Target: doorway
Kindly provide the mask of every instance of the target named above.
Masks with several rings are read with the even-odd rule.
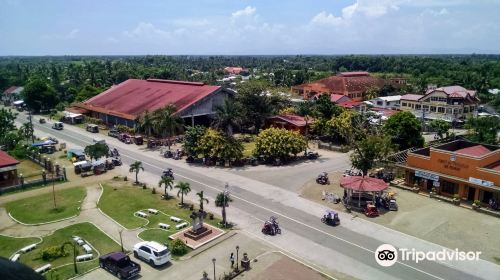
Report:
[[[468,189],[467,200],[469,201],[473,201],[475,197],[476,188],[469,186],[468,185]]]

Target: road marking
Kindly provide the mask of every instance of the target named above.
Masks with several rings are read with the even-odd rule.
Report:
[[[311,226],[297,220],[275,211],[259,205],[242,198],[235,195],[231,196],[235,198],[257,207],[273,213],[314,230],[339,240],[356,247],[371,253],[374,253],[374,251],[334,235],[317,228]],[[404,263],[398,261],[397,263],[412,269],[419,272],[440,280],[445,280],[442,278],[427,272]],[[217,191],[222,191],[222,189],[217,188],[201,182],[197,180],[187,177],[177,173],[173,174],[204,186]],[[69,137],[85,143],[93,143],[72,136],[62,132],[58,132]],[[145,164],[162,171],[163,169],[156,166],[147,162],[144,162]],[[131,156],[124,154],[122,156],[136,161],[140,161],[139,160]]]

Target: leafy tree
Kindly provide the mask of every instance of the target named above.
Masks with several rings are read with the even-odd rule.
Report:
[[[91,160],[93,159],[97,159],[96,160],[109,154],[109,148],[106,144],[98,143],[94,143],[96,144],[86,146],[84,150],[85,154],[91,158]]]
[[[34,139],[33,134],[34,136],[34,131],[33,124],[29,122],[27,122],[23,124],[18,131],[19,136],[23,138],[28,142],[31,140],[29,139]]]
[[[27,106],[36,112],[40,111],[42,109],[49,109],[53,108],[58,103],[58,99],[54,89],[39,77],[28,82],[23,91],[24,101]]]
[[[233,134],[233,128],[237,128],[241,125],[242,121],[242,109],[240,104],[231,99],[225,99],[223,106],[216,106],[216,114],[214,122],[214,126],[225,131],[227,135],[232,136]]]
[[[241,159],[243,155],[243,146],[239,140],[234,139],[234,137],[225,135],[214,129],[210,128],[206,130],[204,135],[200,138],[198,142],[199,150],[203,155],[205,157],[217,158],[222,159],[226,161],[237,160]]]
[[[183,148],[184,150],[189,156],[198,157],[199,154],[203,152],[199,144],[200,139],[202,138],[205,133],[207,129],[205,127],[201,126],[191,126],[186,129],[184,138],[183,143]]]
[[[137,126],[137,131],[141,131],[147,134],[148,139],[151,135],[152,130],[153,126],[153,118],[152,114],[148,111],[147,110],[136,120]]]
[[[497,144],[497,136],[500,129],[500,118],[496,116],[486,116],[488,117],[471,118],[467,120],[465,127],[469,130],[469,134],[467,137],[472,141],[481,143],[492,144]]]
[[[135,172],[135,184],[137,184],[139,183],[138,179],[138,175],[141,170],[144,171],[144,169],[141,161],[136,161],[130,165],[129,171],[130,173]]]
[[[16,116],[17,114],[13,112],[10,109],[0,108],[0,144],[5,145],[6,137],[8,132],[15,129],[14,120],[15,122]]]
[[[262,155],[266,160],[285,159],[291,155],[295,155],[306,149],[306,141],[304,137],[297,132],[279,128],[269,128],[260,132],[256,138],[255,148],[253,153],[256,157]]]
[[[163,137],[167,136],[174,136],[175,132],[181,129],[183,120],[179,116],[175,115],[177,110],[174,105],[170,104],[164,108],[157,110],[153,113],[152,127],[155,132]]]
[[[378,87],[373,86],[369,88],[365,91],[363,98],[363,100],[371,100],[379,96],[381,91]]]
[[[391,146],[392,146],[390,138],[386,136],[370,135],[364,139],[356,143],[354,151],[351,155],[351,160],[352,166],[362,171],[364,176],[366,176],[369,170],[374,167],[375,163],[378,161],[384,160],[391,150]]]
[[[0,136],[2,141],[0,144],[4,146],[6,150],[11,150],[17,147],[21,144],[22,137],[17,133],[13,131],[10,131],[5,134]]]
[[[221,192],[217,194],[215,201],[215,206],[217,207],[221,207],[222,209],[222,224],[225,225],[226,225],[227,221],[226,220],[226,207],[229,207],[229,203],[233,200],[230,197],[229,193],[225,192]]]
[[[168,176],[163,176],[160,180],[158,184],[160,188],[164,185],[164,189],[165,199],[168,199],[168,195],[167,190],[168,189],[172,190],[174,182],[174,180],[172,177]]]
[[[336,105],[332,102],[331,103],[330,96],[327,94],[321,94],[314,104],[313,111],[312,115],[317,118],[330,119],[334,116],[335,116],[339,115],[342,111],[342,109]]]
[[[83,86],[83,87],[77,94],[75,100],[77,102],[79,102],[87,100],[97,95],[102,92],[102,89],[95,87],[89,84],[87,84]]]
[[[389,117],[389,118],[384,125],[383,129],[386,135],[390,137],[393,144],[397,145],[399,150],[405,150],[409,148],[416,147],[423,147],[424,141],[421,131],[422,129],[421,124],[414,115],[410,112],[399,112]]]
[[[178,195],[178,198],[180,194],[181,198],[181,205],[184,205],[184,200],[183,202],[184,195],[186,195],[191,191],[190,184],[187,182],[180,182],[174,187],[178,189],[177,197]]]
[[[447,137],[448,133],[448,132],[451,127],[451,125],[447,122],[443,120],[433,120],[432,122],[431,120],[430,127],[436,132],[440,139],[443,139],[446,134]]]
[[[203,205],[204,207],[204,203],[208,204],[209,202],[209,200],[208,199],[204,197],[204,191],[201,191],[195,194],[198,196],[198,197],[200,205],[200,211],[203,212],[204,210]]]

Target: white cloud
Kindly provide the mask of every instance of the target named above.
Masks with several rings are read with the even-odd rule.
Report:
[[[313,17],[314,18],[310,21],[314,24],[319,25],[332,25],[336,26],[342,24],[343,18],[334,16],[332,13],[328,14],[327,12],[323,11]]]
[[[66,38],[71,39],[76,38],[77,34],[79,33],[79,29],[74,29],[70,31],[66,36]]]
[[[243,9],[236,11],[232,13],[232,18],[236,19],[237,18],[244,16],[250,16],[256,13],[256,8],[251,6],[248,6]]]
[[[342,11],[342,17],[347,18],[345,19],[350,19],[353,15],[356,10],[357,10],[358,4],[357,2],[349,6],[343,8]]]
[[[428,14],[434,16],[441,16],[448,15],[449,13],[449,11],[445,8],[443,8],[439,10],[435,10],[427,9],[423,11],[422,16],[424,16]]]
[[[140,22],[135,28],[129,31],[125,31],[124,30],[123,35],[134,38],[135,37],[168,37],[170,34],[170,32],[160,29],[156,27],[151,23]]]

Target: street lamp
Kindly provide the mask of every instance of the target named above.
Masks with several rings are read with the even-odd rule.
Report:
[[[228,228],[227,227],[227,223],[226,212],[225,207],[226,209],[226,198],[229,194],[229,184],[226,182],[223,193],[223,209],[224,227]]]
[[[213,258],[212,260],[213,264],[214,274],[214,280],[216,280],[216,275],[215,268],[216,258]]]
[[[238,273],[239,269],[239,264],[238,266],[239,260],[239,245],[236,246],[237,256],[237,260],[236,264],[237,264],[236,270]]]

